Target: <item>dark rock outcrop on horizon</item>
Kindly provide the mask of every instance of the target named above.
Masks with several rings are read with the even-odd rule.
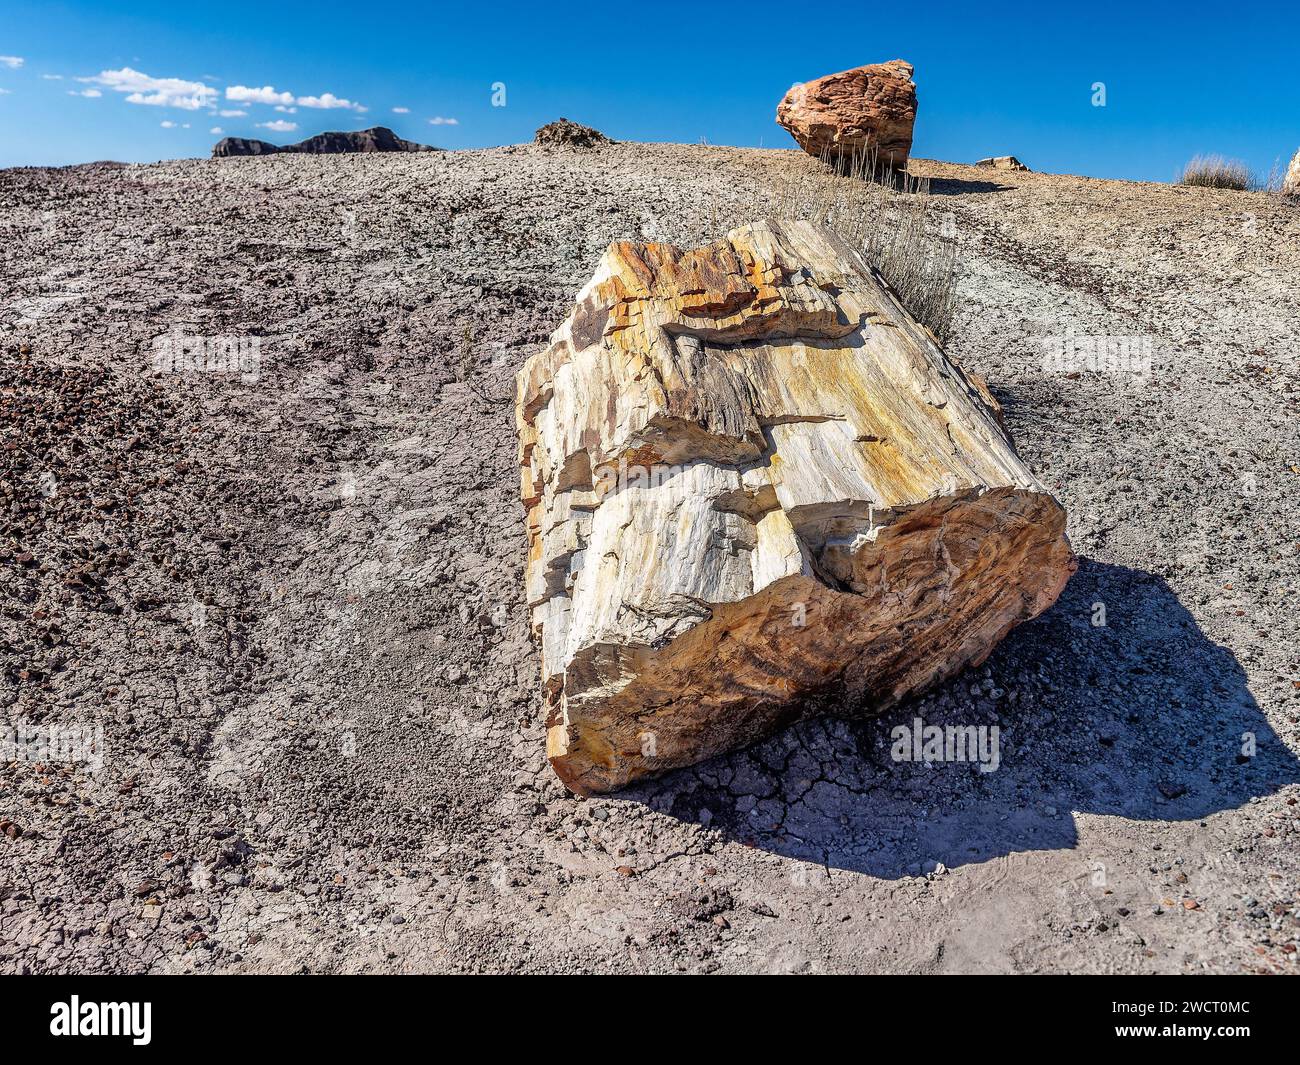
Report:
[[[254,156],[278,153],[285,150],[278,146],[261,140],[236,137],[227,137],[218,142],[212,150],[212,157],[217,158],[237,156]]]
[[[325,132],[291,145],[279,146],[260,140],[235,137],[224,138],[215,145],[211,157],[255,156],[282,153],[309,154],[324,154],[440,151],[441,149],[405,140],[386,127],[373,127],[365,130],[344,132],[336,131]]]

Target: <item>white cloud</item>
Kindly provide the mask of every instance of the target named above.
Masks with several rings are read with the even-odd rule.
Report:
[[[434,125],[458,125],[458,119],[440,116],[436,116],[428,120],[429,124]]]
[[[228,118],[237,117],[243,117],[247,115],[247,111],[240,109],[222,109],[217,113],[222,117]]]
[[[296,107],[287,107],[282,105],[278,105],[274,108],[277,112],[288,113],[296,113],[297,109]]]
[[[345,109],[363,113],[367,108],[359,103],[326,92],[316,96],[295,97],[291,92],[278,90],[271,86],[253,87],[238,85],[226,87],[225,98],[232,102],[263,104],[275,106],[279,110],[292,113],[294,106],[316,109]]]
[[[258,88],[239,85],[227,87],[225,91],[225,99],[240,103],[253,103],[291,105],[295,102],[292,93],[276,91],[272,86],[265,86]]]
[[[0,55],[0,64],[11,69],[16,69],[21,68],[24,64],[24,58],[16,56]]]
[[[78,96],[88,98],[99,98],[103,96],[101,90],[94,88],[88,88],[83,90],[67,90],[69,95]]]
[[[63,75],[46,73],[41,75],[42,80],[50,80],[54,81],[59,80],[63,80]]]
[[[216,90],[201,83],[174,78],[154,78],[125,66],[122,70],[104,71],[92,77],[78,78],[79,81],[97,84],[118,92],[127,93],[127,103],[157,106],[169,106],[189,110],[194,110],[210,105],[217,94]]]
[[[11,90],[0,88],[0,95],[4,95],[11,94]]]
[[[275,120],[268,122],[256,124],[263,128],[276,132],[289,132],[297,130],[298,127],[296,123],[280,120]]]
[[[410,114],[410,109],[406,107],[392,107],[392,113],[397,114]]]
[[[224,133],[223,127],[215,126],[210,129],[210,134],[218,135]]]
[[[177,124],[170,120],[165,120],[160,123],[162,128],[169,129],[176,128]]]
[[[346,109],[364,113],[368,109],[358,103],[338,97],[331,93],[327,92],[317,96],[298,97],[297,102],[300,106],[309,108],[326,109]]]

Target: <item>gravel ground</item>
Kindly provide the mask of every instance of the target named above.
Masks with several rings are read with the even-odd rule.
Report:
[[[980,670],[883,719],[826,716],[747,750],[612,796],[580,802],[561,788],[544,760],[536,659],[520,594],[524,545],[511,399],[513,371],[546,340],[611,239],[701,240],[760,213],[774,176],[808,165],[798,152],[620,144],[585,152],[521,147],[412,156],[277,157],[0,171],[0,391],[3,469],[1,726],[103,736],[89,761],[15,748],[0,758],[0,971],[1296,972],[1300,914],[1300,692],[1297,529],[1300,210],[1269,196],[913,162],[933,183],[936,218],[957,233],[964,261],[952,350],[991,383],[1024,459],[1064,500],[1082,567],[1052,611],[1015,631]],[[890,729],[920,716],[926,723],[999,726],[1000,767],[892,761]],[[1126,338],[1153,359],[1149,374],[1044,365],[1065,336]],[[168,373],[157,337],[239,338],[255,358]]]

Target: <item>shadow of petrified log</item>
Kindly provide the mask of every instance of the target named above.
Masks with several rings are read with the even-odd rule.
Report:
[[[1162,578],[1128,568],[1085,559],[1056,606],[1009,636],[978,673],[968,672],[924,697],[910,700],[876,720],[862,719],[853,700],[829,701],[826,716],[804,722],[767,741],[624,791],[620,796],[720,830],[732,839],[802,861],[892,878],[922,871],[936,861],[952,868],[1021,852],[1072,847],[1078,842],[1072,812],[1118,815],[1135,820],[1190,821],[1234,808],[1300,780],[1300,763],[1271,727],[1247,686],[1244,671],[1230,651],[1208,639]],[[894,730],[913,730],[917,719],[937,728],[998,728],[998,753],[985,772],[977,760],[898,760]],[[1109,604],[1106,626],[1092,624],[1098,601]]]

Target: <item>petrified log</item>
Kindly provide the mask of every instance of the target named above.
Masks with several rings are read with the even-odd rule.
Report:
[[[1027,172],[1031,169],[1012,155],[997,157],[990,157],[978,160],[974,165],[983,167],[1006,170]]]
[[[949,358],[856,253],[827,228],[807,221],[750,224],[701,249],[623,242],[611,245],[569,317],[519,374],[517,413],[530,550],[526,578],[533,630],[540,636],[551,762],[565,784],[577,792],[600,792],[755,741],[810,711],[812,695],[838,693],[865,711],[877,711],[983,660],[1012,626],[1042,612],[1056,599],[1076,564],[1064,533],[1065,511],[1020,461],[1000,424],[998,405],[980,379]]]
[[[793,85],[778,106],[776,119],[808,154],[837,163],[852,162],[861,165],[871,160],[888,167],[901,168],[908,162],[918,104],[911,63],[898,59],[884,63],[867,65]]]

